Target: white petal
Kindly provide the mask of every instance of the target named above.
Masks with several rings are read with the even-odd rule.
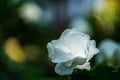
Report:
[[[64,30],[64,31],[61,36],[60,38],[64,38],[65,36],[70,35],[75,33],[80,34],[80,35],[89,39],[90,39],[89,35],[85,34],[81,32],[75,28],[71,28],[73,29],[68,29]]]
[[[54,49],[51,43],[48,43],[47,46],[48,51],[49,55],[48,53],[49,58],[52,58],[54,55]]]
[[[56,50],[54,55],[54,59],[53,57],[52,62],[58,63],[63,62],[65,62],[74,58],[76,56],[74,56],[70,53],[64,53],[63,51],[56,48],[55,50]]]
[[[75,57],[77,58],[74,58],[72,65],[72,66],[81,65],[82,65],[86,62],[87,58]]]
[[[73,61],[75,59],[70,60],[66,62],[65,63],[66,66],[72,66]]]
[[[82,65],[78,65],[74,67],[77,69],[83,69],[90,70],[91,66],[90,68],[90,63],[88,62]]]
[[[72,74],[73,70],[73,68],[71,67],[66,66],[65,63],[58,63],[55,68],[55,72],[60,75],[68,75]]]
[[[84,46],[86,46],[88,41],[89,41],[89,36],[76,30],[77,29],[70,29],[72,30],[66,29],[68,30],[65,30],[59,40],[61,44],[65,45],[68,49],[69,47],[69,49],[71,52],[72,53],[75,55],[78,55],[84,58],[86,57],[86,55],[84,51]]]
[[[88,44],[89,48],[87,60],[88,61],[96,54],[100,51],[96,48],[96,45],[95,40],[91,40],[89,46]]]
[[[51,42],[51,45],[48,46],[49,49],[49,46],[50,46],[50,49],[47,50],[49,51],[49,56],[51,58],[52,62],[57,63],[59,62],[60,63],[60,62],[65,62],[72,59],[76,56],[70,53],[70,51],[67,49],[68,48],[61,44],[59,44],[59,41],[58,40],[54,40]],[[52,51],[50,51],[52,49]],[[54,50],[53,50],[54,49]]]

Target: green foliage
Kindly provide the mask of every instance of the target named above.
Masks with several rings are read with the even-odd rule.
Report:
[[[120,75],[120,70],[119,69],[117,70],[111,67],[109,67],[105,65],[100,64],[100,65],[97,66],[93,69],[89,71],[85,70],[80,70],[82,71],[78,70],[76,74],[75,72],[72,76],[71,74],[71,80],[119,80],[120,78],[119,73]]]

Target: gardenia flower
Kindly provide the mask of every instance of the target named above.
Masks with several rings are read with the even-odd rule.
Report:
[[[67,29],[63,32],[61,36],[58,40],[54,40],[50,42],[47,44],[47,48],[49,53],[49,57],[53,63],[57,63],[56,67],[55,68],[55,72],[59,74],[60,75],[68,75],[72,74],[73,70],[76,69],[85,69],[89,70],[90,68],[90,64],[89,60],[97,53],[100,51],[96,48],[95,40],[94,42],[94,40],[90,40],[90,39],[89,35],[82,33],[78,30],[75,28],[71,28],[73,29]]]

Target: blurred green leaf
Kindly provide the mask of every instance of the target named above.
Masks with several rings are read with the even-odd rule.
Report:
[[[112,67],[107,67],[109,66],[103,65],[102,64],[95,67],[95,68],[90,71],[84,70],[78,70],[77,73],[73,73],[73,75],[71,75],[71,80],[119,80],[120,78],[119,73],[120,75],[120,70],[113,69]]]

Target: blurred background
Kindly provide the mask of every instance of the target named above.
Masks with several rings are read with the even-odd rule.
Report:
[[[66,80],[66,79],[57,75],[54,71],[54,64],[50,62],[49,58],[48,57],[48,53],[46,47],[47,43],[54,39],[58,39],[62,32],[64,30],[67,28],[71,28],[76,27],[82,32],[86,33],[90,35],[91,39],[95,39],[98,47],[101,49],[100,54],[93,58],[92,63],[98,65],[96,64],[102,63],[107,64],[112,67],[119,68],[120,66],[120,12],[120,1],[118,0],[0,0],[0,80]],[[106,39],[108,40],[103,42],[102,41]],[[84,79],[82,80],[88,80],[86,79],[82,78]],[[67,79],[70,80],[70,78]]]

